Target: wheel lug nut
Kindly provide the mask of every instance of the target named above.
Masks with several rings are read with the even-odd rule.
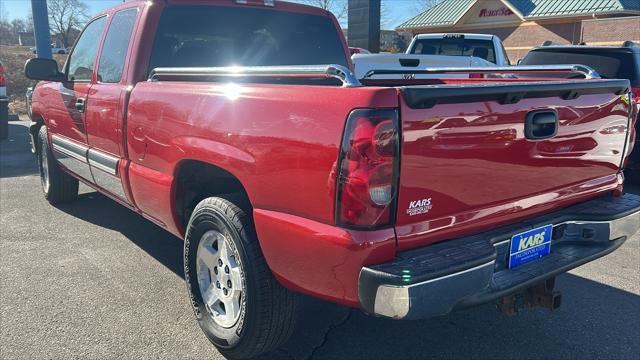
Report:
[[[223,292],[225,296],[228,295],[228,291],[225,287],[223,290]]]
[[[220,282],[218,281],[216,281],[216,286],[219,290],[221,287]]]
[[[218,259],[218,265],[221,266],[223,265],[223,263],[221,259]]]
[[[227,266],[226,265],[224,269],[225,273],[227,273],[228,275],[229,271],[229,267]]]
[[[218,272],[218,267],[214,267],[214,272],[217,276]]]
[[[232,284],[230,280],[228,280],[227,283],[228,288],[232,288]]]

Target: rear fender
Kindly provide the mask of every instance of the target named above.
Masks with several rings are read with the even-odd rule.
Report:
[[[251,155],[231,145],[196,137],[181,136],[173,139],[172,146],[179,150],[174,153],[180,153],[181,157],[172,161],[172,167],[163,171],[162,169],[153,169],[144,165],[143,161],[138,160],[132,161],[129,167],[129,181],[136,206],[145,214],[151,217],[160,225],[179,237],[184,237],[185,230],[178,215],[176,201],[177,177],[181,167],[186,161],[197,161],[215,166],[228,172],[236,178],[242,185],[251,201],[253,192],[246,187],[246,178],[251,175],[255,161]]]

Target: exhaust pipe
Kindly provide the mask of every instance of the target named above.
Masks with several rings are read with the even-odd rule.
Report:
[[[499,300],[498,305],[499,310],[506,315],[512,316],[525,309],[546,308],[552,311],[556,310],[561,306],[562,294],[558,291],[554,291],[555,283],[555,278],[552,278],[528,288],[523,292],[505,297]]]

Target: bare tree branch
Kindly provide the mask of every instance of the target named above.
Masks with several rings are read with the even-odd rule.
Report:
[[[332,12],[336,18],[340,21],[345,20],[347,15],[348,5],[348,0],[299,0],[298,2],[309,5],[318,7],[328,11]]]
[[[416,0],[415,3],[415,10],[418,12],[424,12],[424,11],[429,9],[441,2],[443,0]]]
[[[48,6],[50,30],[54,35],[58,37],[61,42],[63,47],[71,47],[73,39],[71,37],[73,30],[77,31],[82,28],[83,25],[88,18],[88,9],[85,3],[84,3],[79,0],[48,0]]]

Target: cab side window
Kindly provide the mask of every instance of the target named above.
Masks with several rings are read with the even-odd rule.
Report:
[[[120,82],[123,70],[132,32],[137,16],[137,9],[134,8],[121,11],[115,14],[108,29],[100,57],[98,69],[98,81],[106,83],[116,83]]]
[[[90,81],[94,66],[95,59],[103,29],[105,24],[106,17],[104,16],[95,20],[88,24],[77,41],[68,61],[68,81]]]

